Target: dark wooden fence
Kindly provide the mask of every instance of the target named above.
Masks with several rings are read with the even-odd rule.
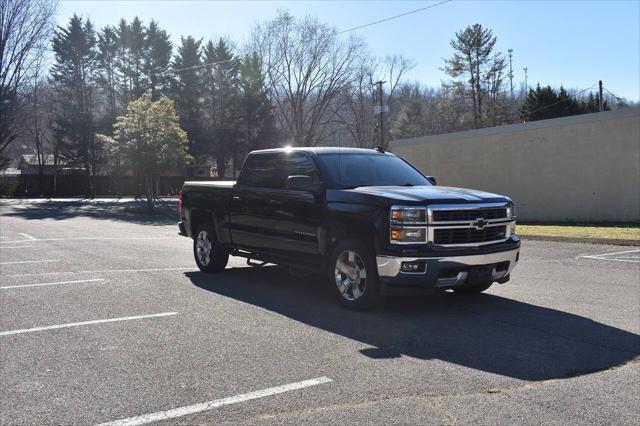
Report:
[[[54,186],[54,176],[46,175],[41,178],[36,175],[0,175],[0,196],[11,197],[34,197],[45,196],[68,197],[83,196],[91,194],[91,185],[94,181],[95,189],[94,195],[101,196],[145,196],[144,184],[142,179],[134,176],[97,176],[93,178],[82,175],[58,175]],[[176,176],[160,178],[160,196],[177,195],[187,177]],[[187,178],[190,180],[202,180],[195,178]]]

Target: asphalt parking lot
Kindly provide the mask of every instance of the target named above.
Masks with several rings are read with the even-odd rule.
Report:
[[[280,267],[250,268],[242,258],[232,258],[227,272],[208,276],[197,271],[192,256],[190,240],[177,236],[176,215],[125,213],[110,204],[54,203],[3,200],[0,215],[0,423],[5,424],[208,424],[542,424],[640,424],[640,248],[524,240],[520,263],[509,284],[497,285],[479,296],[441,295],[391,299],[382,310],[363,313],[346,311],[337,304],[322,279],[293,277]]]

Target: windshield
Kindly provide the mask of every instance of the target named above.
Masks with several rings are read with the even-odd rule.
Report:
[[[319,158],[332,182],[335,187],[346,189],[364,186],[409,186],[432,185],[428,179],[399,157],[389,155],[371,154],[359,154],[347,153],[345,154],[328,154],[320,155]]]

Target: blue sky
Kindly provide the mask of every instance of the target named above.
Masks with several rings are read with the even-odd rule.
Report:
[[[408,77],[434,87],[447,78],[441,70],[442,58],[451,56],[449,41],[457,31],[477,22],[492,29],[498,38],[498,50],[513,49],[515,82],[524,81],[523,67],[527,67],[529,86],[539,83],[585,90],[602,79],[605,87],[619,96],[636,101],[640,99],[640,0],[617,1],[473,1],[456,0],[427,10],[353,32],[365,38],[372,52],[380,56],[397,53],[411,58],[418,64]],[[136,15],[146,22],[153,18],[178,42],[181,35],[209,38],[228,37],[239,45],[245,41],[254,22],[273,18],[279,9],[286,9],[295,16],[310,14],[342,30],[423,7],[439,1],[324,1],[239,1],[233,2],[211,1],[76,1],[63,0],[59,7],[58,23],[65,23],[74,12],[89,17],[97,27],[116,24],[120,18],[131,19]]]

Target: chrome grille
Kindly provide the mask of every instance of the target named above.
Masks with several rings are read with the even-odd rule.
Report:
[[[506,226],[494,226],[490,227],[487,227],[481,230],[477,230],[472,228],[435,228],[433,234],[433,242],[436,244],[461,244],[482,243],[504,239],[506,232]]]
[[[506,208],[489,208],[485,209],[474,209],[452,210],[434,210],[432,216],[433,222],[460,221],[468,221],[480,218],[485,219],[503,219],[507,217],[507,212]]]

